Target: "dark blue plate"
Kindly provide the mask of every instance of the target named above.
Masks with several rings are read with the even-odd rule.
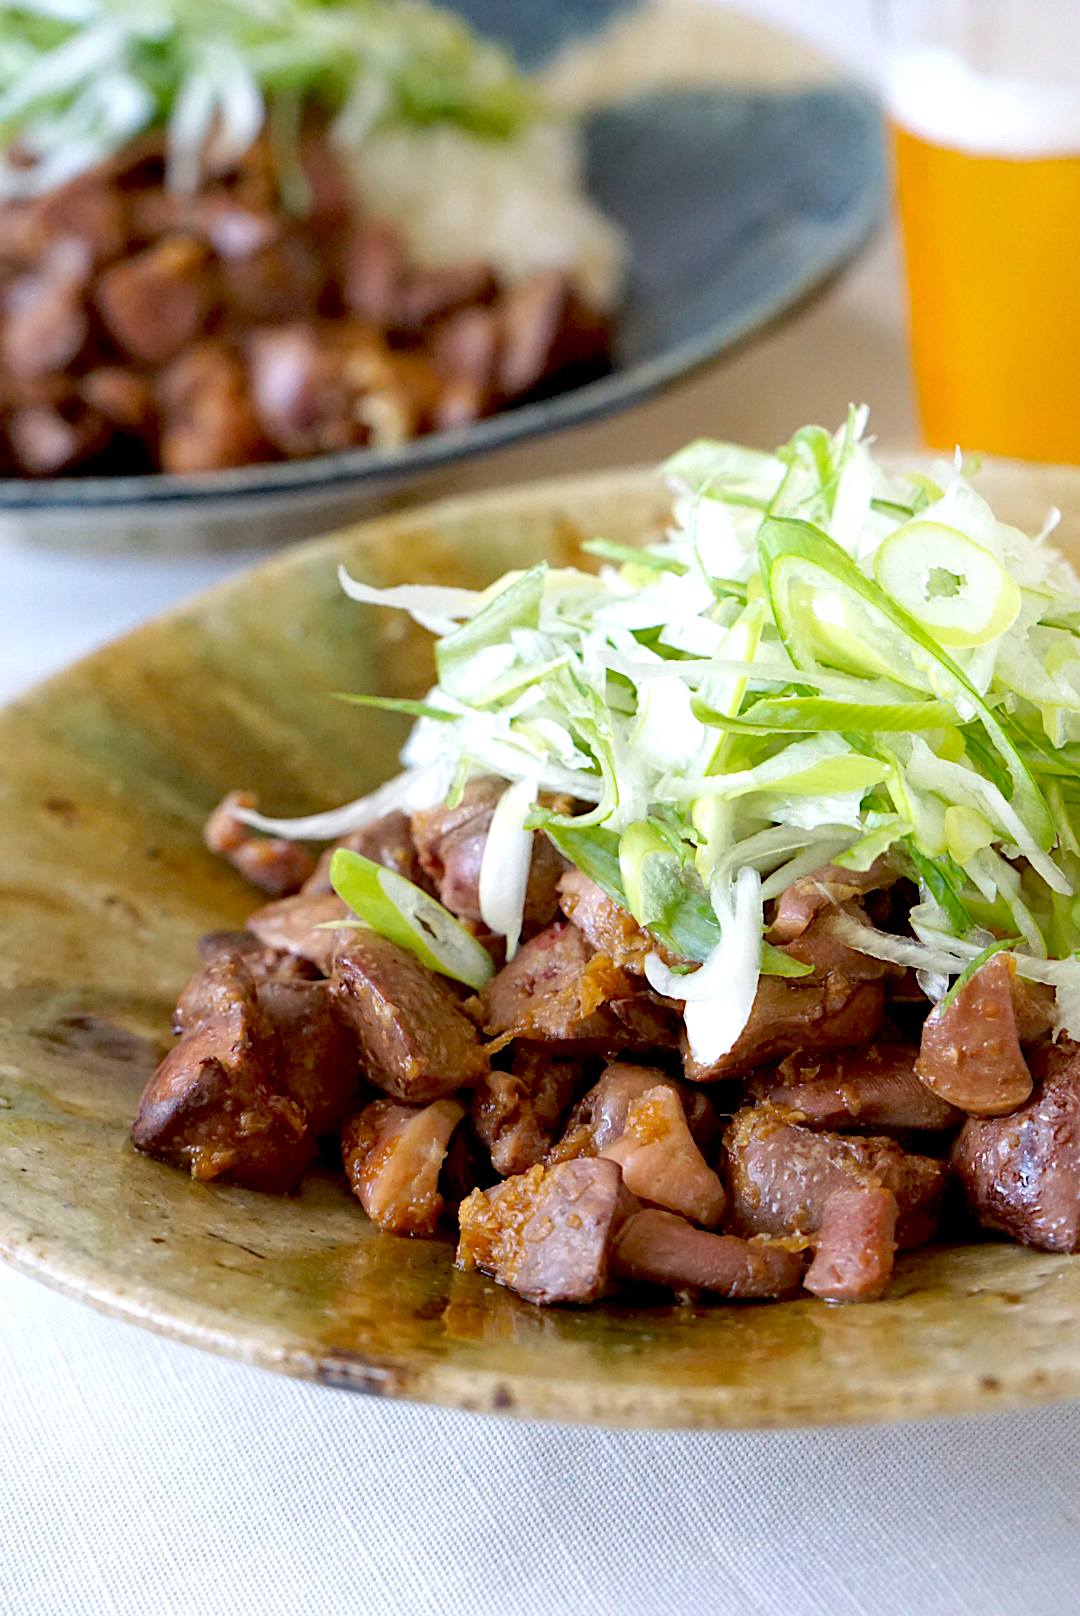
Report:
[[[598,204],[626,231],[633,252],[626,298],[619,320],[615,367],[609,374],[554,397],[512,409],[460,431],[425,437],[394,450],[357,449],[311,459],[189,476],[0,480],[0,531],[68,543],[191,546],[306,535],[412,475],[541,432],[552,431],[635,403],[723,353],[796,304],[848,259],[883,213],[884,187],[879,113],[871,98],[840,80],[796,91],[724,88],[655,94],[596,113],[586,127],[589,187]],[[575,34],[595,28],[621,7],[618,0],[469,1],[461,6],[479,24],[507,39],[533,64]]]

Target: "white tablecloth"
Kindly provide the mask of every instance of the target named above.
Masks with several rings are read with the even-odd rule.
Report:
[[[525,1425],[388,1403],[292,1382],[217,1360],[110,1320],[0,1267],[0,1616],[421,1616],[607,1616],[1069,1616],[1080,1610],[1080,1408],[1071,1405],[988,1419],[875,1429],[705,1435],[616,1433]],[[804,420],[840,421],[849,399],[869,399],[877,432],[891,445],[912,441],[899,289],[891,243],[884,238],[822,301],[724,366],[631,415],[507,452],[448,480],[455,490],[592,466],[654,459],[703,430],[772,446]],[[153,611],[253,558],[152,559],[67,557],[0,548],[0,696],[5,696]],[[866,60],[870,0],[744,0],[742,9],[788,21],[855,63]]]

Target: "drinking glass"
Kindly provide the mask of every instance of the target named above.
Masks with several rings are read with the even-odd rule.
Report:
[[[1080,0],[881,0],[886,108],[907,275],[916,394],[924,439],[932,447],[991,451],[1034,460],[1080,462]]]

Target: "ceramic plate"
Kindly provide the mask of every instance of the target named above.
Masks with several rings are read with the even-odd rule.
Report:
[[[567,393],[505,412],[461,431],[434,435],[394,450],[355,450],[303,460],[192,476],[91,477],[43,480],[0,479],[0,535],[56,544],[183,550],[301,538],[353,519],[375,499],[421,474],[534,434],[552,431],[636,403],[745,339],[803,298],[850,257],[880,215],[883,198],[881,142],[877,107],[863,92],[828,75],[793,42],[706,5],[635,5],[619,0],[525,0],[510,6],[474,0],[460,7],[490,33],[504,37],[533,67],[557,53],[547,69],[554,97],[584,109],[588,188],[629,237],[631,268],[611,374]],[[602,21],[608,30],[583,42],[580,35]]]
[[[667,510],[663,490],[642,471],[470,498],[386,519],[287,554],[124,638],[19,701],[1,715],[0,902],[0,1255],[87,1302],[181,1340],[287,1373],[381,1394],[532,1416],[660,1426],[729,1426],[922,1416],[1080,1394],[1080,1261],[996,1243],[903,1256],[887,1301],[843,1309],[809,1298],[781,1304],[536,1309],[480,1275],[455,1273],[449,1242],[401,1240],[374,1232],[338,1174],[315,1171],[292,1200],[201,1184],[133,1152],[128,1133],[142,1085],[169,1042],[169,1012],[204,930],[238,924],[254,904],[251,889],[200,846],[201,820],[229,786],[252,786],[268,809],[289,813],[324,807],[368,789],[393,770],[403,730],[393,717],[330,700],[342,688],[420,695],[433,676],[428,639],[397,616],[358,608],[338,592],[336,564],[381,584],[424,579],[475,586],[539,556],[570,563],[584,534],[632,542],[657,533]],[[1036,530],[1049,503],[1065,510],[1064,539],[1080,554],[1080,473],[993,466],[983,476],[1003,515]]]

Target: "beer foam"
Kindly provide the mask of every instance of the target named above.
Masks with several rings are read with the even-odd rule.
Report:
[[[911,133],[934,144],[979,155],[1024,158],[1080,155],[1080,85],[1031,81],[978,74],[951,51],[934,45],[897,51],[886,64],[884,88],[888,110],[894,121]]]

